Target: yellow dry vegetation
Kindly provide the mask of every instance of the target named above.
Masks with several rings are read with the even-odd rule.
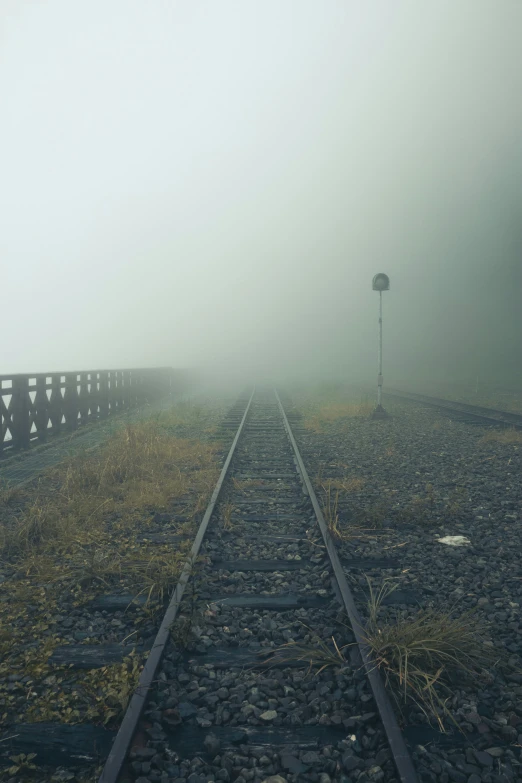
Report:
[[[322,432],[326,426],[334,424],[341,426],[346,426],[346,420],[353,418],[368,417],[371,413],[374,406],[368,400],[362,399],[358,401],[346,401],[342,402],[332,401],[327,401],[314,405],[307,406],[304,412],[304,427],[315,432]]]
[[[3,517],[0,523],[0,547],[5,556],[20,558],[36,549],[42,551],[52,543],[86,544],[96,539],[97,534],[103,534],[106,521],[110,517],[116,526],[123,517],[126,530],[148,510],[162,511],[173,501],[190,491],[204,499],[215,483],[217,472],[213,459],[214,447],[198,441],[173,437],[158,421],[148,420],[126,426],[117,431],[99,451],[74,457],[47,472],[36,486],[24,492],[22,504],[16,507],[11,498],[3,506]]]
[[[455,677],[480,684],[490,681],[493,668],[498,665],[505,665],[507,656],[499,655],[497,650],[486,645],[491,630],[473,611],[458,613],[455,608],[440,610],[433,608],[421,609],[414,614],[390,616],[389,612],[381,612],[383,601],[399,586],[397,582],[387,581],[375,589],[367,576],[369,591],[367,611],[368,618],[362,630],[364,638],[371,651],[375,665],[379,669],[399,711],[407,703],[414,703],[425,715],[427,722],[436,724],[444,732],[447,719],[456,723],[449,706],[450,698],[454,689]],[[352,668],[348,653],[354,642],[339,645],[334,637],[327,639],[311,633],[311,640],[303,643],[290,642],[274,649],[274,660],[284,660],[288,662],[299,662],[311,672],[318,674],[327,667]]]
[[[146,595],[148,603],[136,611],[136,632],[163,604],[176,584],[190,546],[196,515],[206,506],[219,473],[214,444],[175,435],[178,413],[171,420],[165,416],[122,426],[97,451],[77,456],[44,473],[39,482],[21,491],[5,490],[0,496],[0,568],[10,576],[3,584],[0,605],[0,726],[16,722],[57,720],[70,723],[89,722],[109,724],[121,715],[139,677],[142,660],[136,655],[121,664],[80,672],[52,666],[47,662],[55,647],[71,641],[56,635],[55,616],[61,614],[64,598],[69,606],[79,607],[98,595],[119,592]],[[186,516],[189,522],[169,523],[169,533],[187,537],[174,546],[141,540],[141,536],[153,524],[154,513],[171,510],[176,501],[176,514]],[[94,635],[84,643],[98,643]]]
[[[489,628],[473,610],[458,614],[454,607],[447,609],[428,608],[419,610],[415,615],[403,615],[399,613],[394,618],[380,617],[383,600],[399,586],[397,582],[385,581],[378,589],[374,589],[370,580],[366,577],[369,588],[368,611],[369,618],[364,631],[365,640],[371,649],[375,661],[400,710],[401,703],[414,702],[425,715],[429,722],[437,722],[440,729],[444,731],[444,719],[448,718],[455,722],[448,705],[457,675],[470,681],[487,681],[491,676],[491,669],[506,655],[498,657],[498,652],[484,643],[490,632]]]
[[[504,445],[513,445],[517,446],[522,444],[522,431],[511,428],[500,430],[491,430],[480,439],[481,444],[498,443]]]
[[[332,478],[323,483],[331,489],[338,490],[341,492],[347,493],[360,491],[365,486],[365,479],[358,477],[350,477],[346,476],[342,478]]]
[[[315,432],[321,432],[335,424],[337,428],[344,429],[349,423],[350,419],[370,416],[375,404],[359,388],[340,383],[322,383],[304,396],[297,394],[299,411],[302,415],[305,428]]]
[[[331,536],[339,542],[347,541],[355,537],[359,537],[367,529],[360,526],[342,522],[339,516],[339,502],[347,494],[360,491],[366,482],[360,478],[346,476],[342,478],[317,479],[320,491],[322,513]]]

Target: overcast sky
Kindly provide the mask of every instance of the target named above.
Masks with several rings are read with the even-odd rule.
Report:
[[[0,209],[1,309],[0,372],[196,364],[288,366],[312,359],[316,367],[375,366],[377,295],[370,290],[373,273],[388,271],[393,289],[385,295],[386,359],[397,368],[457,366],[463,362],[508,365],[519,342],[522,253],[522,2],[516,0],[103,0],[0,0]]]

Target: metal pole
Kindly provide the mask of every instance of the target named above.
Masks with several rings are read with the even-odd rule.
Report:
[[[378,374],[377,397],[377,404],[375,409],[372,414],[372,418],[377,419],[381,419],[388,418],[388,415],[382,406],[382,389],[383,385],[382,364],[382,294],[383,290],[389,290],[389,277],[382,273],[374,276],[372,284],[372,288],[379,291],[379,327],[378,350]]]
[[[377,400],[377,405],[379,411],[381,409],[382,401],[382,387],[383,383],[382,368],[382,291],[379,291],[379,336],[378,359],[378,377]]]

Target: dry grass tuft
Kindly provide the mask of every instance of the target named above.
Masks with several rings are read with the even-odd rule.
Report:
[[[348,401],[344,399],[325,399],[318,402],[311,402],[303,410],[305,428],[317,432],[323,432],[326,427],[335,423],[339,429],[346,426],[349,419],[354,418],[368,417],[375,406],[365,397],[361,397],[359,401]]]
[[[267,485],[264,480],[254,479],[247,479],[241,480],[233,477],[232,481],[235,489],[240,492],[244,493],[248,490],[254,489],[260,487]]]
[[[10,522],[4,519],[0,527],[0,545],[4,556],[19,558],[30,554],[34,549],[81,544],[86,545],[100,539],[107,519],[126,516],[127,529],[135,518],[152,509],[165,510],[173,500],[182,496],[190,489],[198,494],[196,513],[204,504],[217,478],[217,469],[213,463],[213,447],[196,441],[172,437],[155,419],[126,425],[115,432],[102,449],[92,454],[76,456],[48,472],[44,478],[45,482],[38,485],[27,503]]]
[[[364,527],[341,522],[339,518],[339,500],[342,492],[348,493],[360,490],[364,485],[364,480],[355,478],[346,478],[342,479],[328,479],[321,481],[322,497],[321,503],[323,516],[327,525],[329,532],[333,539],[339,542],[347,541],[365,534],[371,529],[379,526],[378,522],[382,523],[382,519],[374,520],[368,510],[361,514],[361,519],[364,523]]]
[[[482,444],[495,443],[499,443],[503,445],[522,445],[522,431],[512,428],[508,428],[501,430],[491,430],[482,437],[479,442]]]
[[[17,505],[22,501],[23,495],[23,490],[17,486],[11,486],[7,484],[0,486],[0,508],[11,508]]]
[[[413,617],[398,617],[393,621],[379,622],[379,611],[383,601],[398,585],[386,581],[376,593],[370,585],[370,595],[368,603],[369,619],[365,632],[365,638],[372,651],[377,666],[381,671],[398,704],[413,700],[430,721],[435,720],[443,729],[443,718],[451,716],[446,704],[452,690],[451,677],[458,673],[463,674],[472,680],[489,676],[487,671],[495,664],[495,652],[483,643],[488,630],[471,611],[457,616],[452,610],[442,611],[434,609],[421,610]]]
[[[153,602],[163,605],[170,596],[177,583],[186,559],[186,554],[189,547],[188,540],[183,548],[179,546],[176,551],[167,550],[162,552],[149,552],[147,557],[145,552],[141,558],[126,558],[123,562],[123,567],[128,578],[139,594],[146,594],[148,602]]]
[[[209,408],[191,399],[179,401],[168,409],[156,413],[150,418],[171,434],[177,434],[195,429],[209,433],[216,433],[216,428],[212,421],[212,413]]]
[[[365,484],[365,480],[361,478],[344,476],[343,478],[328,479],[325,483],[331,489],[339,490],[339,493],[348,493],[361,491]]]
[[[345,540],[344,531],[341,530],[340,525],[338,512],[339,490],[335,490],[333,494],[331,485],[327,482],[323,487],[322,511],[329,533],[335,540],[340,541]]]
[[[397,583],[386,582],[375,592],[369,581],[370,593],[368,604],[368,622],[363,635],[372,652],[375,664],[380,670],[399,708],[406,703],[415,703],[426,716],[429,722],[436,722],[444,730],[443,718],[453,719],[446,703],[453,690],[452,678],[457,674],[471,679],[490,678],[489,670],[495,663],[495,652],[483,642],[488,630],[471,611],[457,616],[450,610],[445,612],[434,609],[420,610],[415,617],[398,617],[393,621],[379,621],[381,602],[397,588]],[[311,668],[319,667],[319,672],[328,666],[345,667],[350,666],[345,653],[354,644],[349,644],[339,647],[334,638],[329,643],[315,636],[309,643],[289,643],[275,649],[273,658],[266,661],[299,661]]]
[[[310,643],[289,642],[275,649],[272,657],[267,658],[265,662],[268,666],[272,663],[299,662],[308,665],[310,670],[317,668],[317,675],[330,666],[344,668],[349,665],[344,653],[347,648],[354,645],[352,643],[339,647],[333,636],[329,644],[316,635],[314,635]]]
[[[48,555],[34,553],[24,559],[19,573],[25,577],[37,577],[40,584],[44,584],[46,588],[61,591],[78,587],[83,591],[91,591],[98,592],[97,588],[110,590],[123,584],[136,595],[146,594],[148,602],[163,604],[170,595],[178,581],[189,546],[188,542],[179,542],[176,549],[141,544],[137,553],[134,547],[128,549],[116,546],[110,541],[87,545],[78,544],[71,547],[62,556],[60,563]]]
[[[38,547],[45,544],[50,540],[60,540],[68,533],[68,520],[64,519],[62,515],[58,515],[50,502],[37,496],[34,500],[10,526],[1,526],[0,531],[0,545],[5,556],[18,556],[28,554]]]
[[[228,531],[232,530],[234,528],[234,524],[232,520],[232,515],[236,509],[235,505],[231,502],[224,502],[220,508],[222,524],[223,530]]]

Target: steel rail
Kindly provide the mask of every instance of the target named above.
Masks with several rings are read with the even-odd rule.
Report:
[[[116,783],[128,753],[151,686],[155,677],[168,641],[171,627],[177,615],[186,586],[191,574],[210,520],[227,474],[255,394],[255,387],[249,400],[208,505],[195,537],[189,556],[183,568],[177,585],[173,593],[152,647],[140,676],[138,684],[130,701],[99,779],[99,783]]]
[[[363,663],[386,734],[396,768],[402,783],[418,783],[418,777],[401,732],[393,709],[378,669],[364,634],[364,625],[357,609],[333,540],[330,534],[317,498],[306,469],[279,396],[275,388],[275,394],[287,433],[302,477],[314,509],[315,513],[349,620],[353,630]]]
[[[419,403],[433,407],[443,409],[475,418],[476,420],[506,427],[513,427],[517,429],[522,429],[522,414],[481,406],[477,406],[473,404],[433,397],[417,393],[391,389],[387,389],[385,394],[389,397],[393,397]]]

